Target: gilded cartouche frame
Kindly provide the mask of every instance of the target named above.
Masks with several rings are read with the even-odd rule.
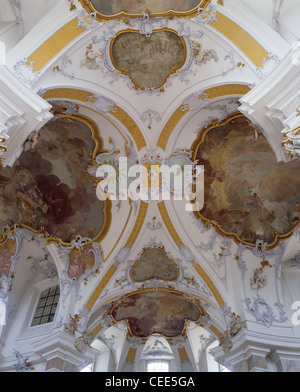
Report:
[[[124,75],[129,77],[133,84],[135,90],[146,90],[146,87],[139,85],[132,77],[127,71],[126,68],[119,68],[116,64],[113,55],[113,46],[116,39],[123,34],[130,33],[140,34],[139,30],[130,29],[126,29],[118,32],[115,37],[111,40],[109,49],[110,57],[112,63],[115,69]],[[183,45],[184,51],[184,57],[182,63],[177,67],[171,67],[170,71],[165,78],[162,83],[157,86],[150,86],[156,90],[162,90],[167,81],[170,76],[178,71],[183,67],[186,62],[187,58],[187,45],[183,37],[178,35],[178,34],[175,30],[166,28],[159,29],[153,30],[153,34],[160,32],[169,32],[175,34],[181,41]]]

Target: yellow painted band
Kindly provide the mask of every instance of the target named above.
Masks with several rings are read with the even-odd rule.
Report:
[[[53,35],[47,40],[28,58],[27,65],[29,65],[32,63],[34,72],[40,71],[46,65],[62,50],[72,41],[81,34],[86,31],[83,27],[77,27],[79,19],[75,18],[64,26]]]
[[[124,110],[117,106],[113,108],[116,109],[109,112],[110,114],[123,124],[132,136],[139,150],[146,146],[146,142],[143,135],[138,126],[135,122]],[[61,98],[60,99],[70,100],[70,99],[83,102],[88,102],[88,99],[93,96],[93,93],[84,90],[67,88],[58,88],[49,90],[43,95],[43,99],[48,100]]]
[[[128,351],[127,358],[126,357],[126,362],[134,363],[136,355],[137,349],[136,349],[132,347],[130,347]]]
[[[167,211],[166,207],[165,202],[159,202],[158,206],[161,216],[167,229],[173,240],[180,250],[184,245],[182,241],[176,231]],[[216,300],[220,307],[224,307],[224,301],[221,296],[214,284],[207,274],[199,264],[192,260],[194,267],[197,272],[207,285],[214,296]]]
[[[212,99],[224,96],[234,95],[238,95],[242,96],[248,93],[250,90],[249,86],[241,84],[227,84],[225,85],[215,86],[204,91],[205,94],[207,94],[208,99]],[[173,131],[178,123],[188,112],[188,110],[183,110],[181,105],[173,114],[169,120],[166,124],[160,135],[157,145],[164,150],[165,150],[168,141]]]
[[[86,305],[86,307],[90,310],[92,309],[95,303],[107,284],[111,278],[117,270],[117,267],[112,265],[106,273],[94,292],[91,296]]]

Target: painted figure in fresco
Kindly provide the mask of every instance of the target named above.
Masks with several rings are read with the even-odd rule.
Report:
[[[85,170],[95,146],[89,126],[77,120],[55,117],[39,131],[39,139],[37,145],[33,135],[28,142],[27,148],[20,156],[13,167],[0,167],[0,231],[5,226],[11,226],[15,224],[25,225],[37,231],[43,228],[50,235],[60,238],[63,242],[70,243],[74,237],[79,234],[85,238],[93,227],[96,235],[100,232],[104,221],[103,202],[97,199],[93,184],[93,179]],[[95,214],[95,210],[99,211],[99,215]]]
[[[36,145],[38,144],[38,140],[39,134],[38,132],[33,132],[28,136],[27,140],[24,144],[24,151],[33,150],[34,150]]]
[[[192,320],[197,321],[201,315],[200,311],[197,306],[192,303],[186,298],[180,294],[165,292],[143,292],[133,294],[126,298],[112,310],[112,316],[116,321],[127,320],[130,326],[131,332],[136,336],[144,338],[154,333],[160,333],[167,337],[172,337],[179,336],[183,329],[186,320]]]
[[[78,280],[84,274],[86,270],[92,268],[94,264],[95,258],[93,252],[89,249],[91,248],[85,248],[87,249],[79,250],[74,250],[70,253],[69,258],[68,276],[69,278]]]

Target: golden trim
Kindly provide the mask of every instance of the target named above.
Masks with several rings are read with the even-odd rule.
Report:
[[[126,243],[125,247],[126,247],[131,249],[139,235],[142,227],[146,218],[147,213],[148,209],[148,204],[142,201],[141,200],[140,205],[139,212],[137,217],[135,225]]]
[[[200,146],[204,141],[206,135],[209,131],[213,129],[224,125],[238,117],[245,117],[241,112],[236,112],[231,114],[221,121],[215,120],[208,126],[199,131],[198,135],[191,148],[192,153],[193,151],[192,160],[195,161],[196,159],[197,153]],[[248,242],[243,240],[235,233],[226,232],[217,221],[211,220],[203,216],[200,211],[193,211],[196,218],[202,221],[208,229],[212,225],[215,229],[217,233],[224,237],[232,239],[237,245],[241,243],[252,248],[257,244]],[[280,241],[290,238],[293,234],[296,228],[300,224],[300,220],[292,224],[294,225],[293,229],[289,233],[282,235],[277,234],[279,233],[274,233],[274,240],[271,244],[267,244],[266,247],[267,250],[271,250],[277,247]],[[260,244],[258,247],[260,248]]]
[[[147,144],[143,135],[138,126],[135,122],[124,110],[117,106],[116,107],[116,111],[109,113],[113,116],[123,124],[132,136],[137,146],[137,149],[140,150],[146,146]]]
[[[135,225],[126,243],[125,247],[132,248],[137,238],[144,223],[148,209],[148,204],[141,202],[139,211],[138,215],[136,219]],[[87,302],[86,307],[91,310],[100,295],[109,281],[117,270],[117,266],[120,264],[117,261],[116,266],[111,266],[105,275],[102,279],[93,293]]]
[[[164,201],[160,203],[158,203],[158,207],[162,218],[167,229],[173,240],[180,250],[184,245],[176,231],[170,218]],[[193,264],[195,269],[199,275],[207,285],[211,291],[216,300],[220,307],[223,307],[225,303],[217,289],[212,281],[204,270],[199,264],[193,260],[191,261]]]
[[[109,112],[110,115],[114,117],[124,125],[124,126],[132,136],[139,150],[146,146],[146,142],[143,135],[138,126],[135,122],[124,110],[117,106],[115,106],[114,109]],[[89,99],[94,95],[91,92],[84,90],[68,88],[57,88],[48,90],[43,96],[43,100],[59,99],[80,101],[85,103],[89,102]],[[89,106],[88,109],[93,110]]]
[[[114,266],[114,265],[110,267],[102,279],[93,293],[89,299],[85,307],[91,311],[98,298],[104,289],[107,284],[110,280],[117,270],[117,266]],[[118,262],[115,264],[119,264]]]
[[[95,147],[93,152],[91,156],[93,160],[102,152],[104,152],[104,142],[102,137],[101,136],[100,130],[96,122],[87,116],[82,114],[71,115],[67,115],[62,113],[55,113],[53,114],[57,117],[70,118],[81,121],[83,123],[88,126],[91,132],[91,136],[93,140],[95,143]],[[51,100],[49,103],[51,104]]]
[[[217,30],[221,33],[237,46],[242,52],[246,54],[249,59],[258,67],[263,67],[264,62],[270,59],[269,55],[267,50],[262,47],[253,37],[232,20],[217,11],[216,18],[217,20],[209,23],[210,26]]]
[[[93,338],[97,338],[96,337],[99,333],[104,327],[103,326],[100,321],[99,325],[98,323],[91,332]],[[215,326],[211,324],[209,327],[209,328],[212,332],[217,338],[220,338],[221,334],[222,334]],[[110,300],[103,304],[102,306],[108,303],[112,302],[112,300]]]
[[[7,152],[7,146],[3,145],[0,144],[0,152]],[[4,137],[0,137],[0,143],[2,143],[6,142],[6,139]]]
[[[135,267],[136,267],[140,264],[141,260],[145,254],[146,253],[150,250],[157,249],[161,250],[171,264],[172,264],[176,267],[177,271],[177,276],[175,279],[171,279],[155,278],[158,280],[169,282],[174,282],[179,279],[180,275],[180,271],[175,261],[169,258],[165,249],[164,246],[157,246],[159,247],[155,247],[151,248],[151,247],[144,248],[140,257],[133,265],[130,270],[129,274],[132,281],[138,283],[144,283],[154,278],[151,278],[140,281],[136,281],[133,277],[132,274]]]
[[[99,324],[91,331],[91,336],[92,334],[93,339],[96,338],[96,337],[103,328],[103,326],[101,323]]]
[[[167,211],[166,205],[164,201],[161,202],[157,204],[161,216],[164,222],[164,223],[168,230],[172,238],[176,245],[179,249],[183,247],[184,247],[184,245],[176,231],[171,220]]]
[[[178,348],[178,352],[180,359],[181,363],[184,363],[186,360],[188,363],[189,359],[186,349],[184,348],[186,347],[180,347]]]
[[[130,347],[127,354],[126,361],[127,362],[129,362],[133,364],[135,362],[136,352],[137,354],[137,349],[132,347]]]
[[[199,275],[204,281],[214,296],[217,302],[221,308],[223,307],[225,303],[212,281],[202,267],[197,263],[193,260],[192,261],[195,269]]]
[[[78,18],[73,19],[57,31],[29,56],[27,63],[28,66],[32,65],[34,72],[39,71],[47,65],[54,57],[77,37],[87,30],[78,25]],[[263,67],[263,62],[269,60],[268,52],[250,35],[237,24],[217,11],[217,21],[210,22],[210,25],[221,33],[230,40],[258,67]],[[95,11],[94,7],[90,4],[89,0],[79,0],[89,14],[96,12],[96,19],[103,23],[113,19],[125,17],[135,18],[144,16],[141,14],[130,15],[125,13],[121,13],[111,16],[105,16]],[[197,16],[198,12],[196,8],[191,11],[186,13],[182,12],[171,11],[159,14],[153,14],[150,16],[157,16],[180,17],[184,16],[190,18]],[[202,8],[206,8],[210,4],[211,0],[201,0]]]
[[[216,338],[220,338],[220,337],[222,333],[213,325],[212,325],[209,327],[212,332],[218,337]]]
[[[160,287],[162,288],[155,288],[155,293],[156,292],[162,292],[166,291],[170,293],[174,293],[183,297],[188,300],[197,307],[200,313],[198,320],[186,320],[183,328],[181,334],[173,337],[168,337],[164,335],[161,331],[160,334],[167,340],[172,340],[187,334],[187,324],[191,321],[196,323],[200,323],[203,316],[209,316],[201,305],[199,301],[194,299],[185,293],[175,289]],[[127,319],[123,319],[118,321],[115,320],[112,314],[115,308],[121,304],[128,297],[132,295],[144,292],[148,292],[153,293],[154,289],[149,288],[143,289],[132,292],[125,295],[121,298],[112,304],[111,308],[107,312],[110,316],[113,324],[117,324],[123,321],[125,321],[127,325],[127,335],[135,337],[145,342],[151,336],[156,334],[155,332],[146,337],[141,337],[134,335],[131,330],[130,325]]]
[[[113,55],[113,46],[116,39],[121,35],[128,33],[134,33],[140,35],[140,31],[132,29],[128,29],[124,30],[118,32],[116,36],[111,40],[110,45],[110,56],[113,66],[122,74],[128,76],[134,85],[136,90],[140,89],[142,90],[146,90],[146,87],[140,86],[127,71],[126,68],[119,68],[116,64]],[[184,49],[184,58],[182,63],[179,67],[175,67],[171,66],[171,70],[160,85],[156,86],[152,86],[156,91],[160,89],[162,93],[163,92],[162,88],[165,84],[170,76],[175,73],[182,68],[186,61],[187,57],[187,48],[186,43],[183,37],[178,35],[178,34],[175,30],[167,28],[160,28],[162,29],[153,30],[153,34],[160,32],[170,32],[176,35],[181,41],[183,45]]]
[[[69,22],[56,32],[49,38],[33,53],[28,57],[27,62],[28,66],[32,65],[34,73],[35,72],[39,71],[43,68],[62,50],[71,42],[80,35],[87,30],[82,27],[78,26],[78,17]]]
[[[99,22],[104,23],[113,19],[132,18],[139,18],[143,17],[143,13],[135,14],[131,14],[123,11],[119,13],[111,15],[107,15],[103,14],[96,10],[92,4],[90,0],[79,0],[82,6],[89,14],[96,13],[96,18]],[[171,10],[163,12],[151,13],[151,17],[167,17],[171,18],[174,17],[181,17],[192,18],[198,15],[198,7],[205,9],[210,4],[212,0],[200,0],[198,6],[188,11],[175,11]]]
[[[129,214],[127,218],[126,222],[119,237],[114,246],[109,253],[103,260],[105,262],[107,261],[109,257],[112,253],[116,247],[124,233],[125,230],[128,224],[129,220],[131,216],[132,210],[133,209],[132,205],[130,205],[130,209]]]
[[[204,91],[204,94],[206,94],[208,99],[213,99],[225,96],[234,95],[240,95],[242,96],[246,94],[250,91],[250,87],[248,85],[238,84],[224,84],[226,85],[221,85],[210,88]],[[165,150],[169,139],[172,133],[179,122],[188,112],[188,110],[182,110],[182,105],[180,105],[170,118],[166,124],[159,137],[157,145],[164,150]]]

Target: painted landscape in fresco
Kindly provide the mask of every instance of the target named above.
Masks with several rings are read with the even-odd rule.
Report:
[[[285,163],[278,163],[274,153],[267,140],[245,117],[241,116],[224,125],[208,131],[199,147],[196,159],[205,166],[205,205],[200,214],[205,218],[217,222],[226,233],[237,233],[239,238],[248,243],[255,244],[256,240],[262,240],[269,244],[274,243],[274,233],[281,235],[287,234],[292,231],[294,225],[300,218],[300,161],[296,160]]]
[[[44,227],[49,234],[57,237],[66,242],[71,242],[78,234],[84,237],[94,238],[101,230],[104,221],[103,202],[97,199],[92,177],[83,171],[87,168],[90,153],[94,151],[95,145],[89,127],[79,120],[58,117],[53,119],[41,129],[35,146],[22,153],[12,168],[0,168],[0,231],[6,225],[22,224],[36,230]]]
[[[143,282],[154,278],[164,280],[173,281],[177,279],[179,274],[178,269],[175,264],[170,261],[166,255],[161,249],[157,248],[147,249],[144,253],[141,258],[134,266],[131,272],[131,276],[134,281],[139,282]]]
[[[113,42],[112,47],[112,59],[116,67],[131,77],[132,80],[141,88],[145,88],[158,87],[163,85],[169,75],[184,64],[185,58],[185,48],[182,39],[172,32],[168,31],[161,31],[159,32],[154,32],[149,39],[138,33],[132,32],[120,33]]]
[[[120,321],[127,320],[129,324],[132,334],[140,338],[146,338],[155,333],[159,333],[169,338],[173,338],[182,334],[187,320],[198,321],[201,315],[201,313],[197,306],[185,297],[178,293],[166,291],[142,291],[144,292],[134,293],[128,296],[118,305],[112,311],[112,316],[115,321]]]
[[[151,13],[158,13],[165,12],[170,10],[183,12],[192,10],[198,6],[202,2],[199,0],[90,0],[95,9],[99,12],[104,15],[114,15],[122,12],[133,14],[138,14],[142,12],[147,10]]]

